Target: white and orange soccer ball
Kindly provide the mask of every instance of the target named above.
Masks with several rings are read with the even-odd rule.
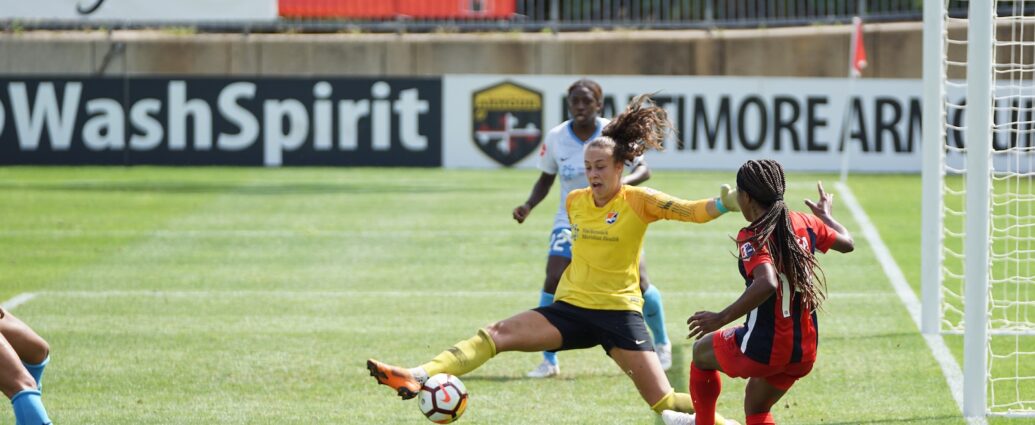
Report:
[[[420,410],[429,420],[439,424],[446,424],[456,421],[464,412],[467,406],[468,394],[464,385],[456,376],[445,374],[438,374],[431,377],[423,384],[418,397]]]

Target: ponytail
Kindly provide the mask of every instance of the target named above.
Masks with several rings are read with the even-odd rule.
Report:
[[[665,109],[656,105],[649,95],[643,94],[634,98],[623,112],[613,119],[603,130],[600,137],[591,141],[588,147],[600,147],[612,149],[613,155],[616,162],[630,162],[642,155],[649,149],[663,150],[662,142],[671,131],[673,127],[667,116]]]

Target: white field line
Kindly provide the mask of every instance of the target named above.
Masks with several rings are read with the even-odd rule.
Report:
[[[909,286],[905,277],[865,211],[861,206],[848,186],[841,182],[836,182],[835,187],[840,194],[843,202],[850,211],[882,267],[896,293],[899,297],[919,331],[921,305],[916,295]],[[961,369],[945,344],[941,334],[934,335],[923,335],[925,341],[942,370],[951,393],[962,414],[963,398],[963,382]],[[970,425],[985,425],[988,421],[983,417],[966,419]]]
[[[26,303],[34,298],[39,294],[36,293],[23,293],[19,294],[8,300],[3,302],[0,306],[1,307],[6,310],[11,310],[21,305]]]
[[[395,290],[365,291],[291,291],[269,290],[228,290],[224,291],[214,290],[185,291],[175,290],[171,291],[135,290],[67,291],[52,291],[48,290],[31,294],[60,297],[77,298],[153,297],[192,298],[270,296],[284,299],[327,298],[390,297],[417,296],[415,297],[486,298],[500,298],[504,297],[525,298],[536,291],[417,291]],[[666,295],[680,297],[725,297],[734,298],[740,296],[743,292],[731,291],[662,291]],[[828,295],[834,299],[878,299],[887,298],[889,294],[869,292],[841,292]]]

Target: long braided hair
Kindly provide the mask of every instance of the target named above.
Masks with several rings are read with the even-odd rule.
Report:
[[[648,94],[642,94],[632,99],[626,110],[614,118],[602,131],[601,136],[588,143],[587,148],[600,147],[612,150],[615,162],[630,162],[644,153],[647,149],[663,150],[662,142],[672,130],[673,126],[664,108],[657,106]]]
[[[752,242],[756,247],[765,246],[772,257],[779,272],[785,276],[791,288],[801,295],[803,306],[811,311],[818,310],[826,297],[826,281],[825,276],[814,255],[797,242],[787,206],[783,199],[786,183],[783,167],[775,160],[749,160],[738,171],[736,180],[738,189],[766,208],[765,213],[754,221],[746,228],[753,234],[745,240],[738,240],[738,243]]]

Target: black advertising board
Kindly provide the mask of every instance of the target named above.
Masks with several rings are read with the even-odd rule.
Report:
[[[241,79],[215,78],[40,78],[0,77],[0,164],[129,165],[254,165],[277,166],[310,165],[333,166],[440,166],[442,161],[442,86],[440,78],[263,78]]]

